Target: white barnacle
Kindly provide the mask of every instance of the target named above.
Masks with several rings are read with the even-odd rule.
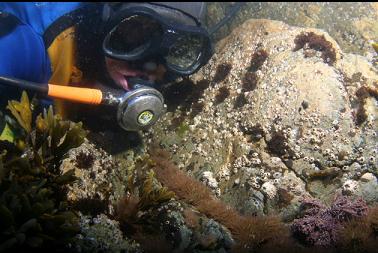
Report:
[[[256,189],[260,189],[260,184],[254,183],[253,182],[252,187]]]
[[[342,190],[346,193],[355,193],[358,189],[358,182],[354,180],[349,179],[349,180],[346,181],[342,186]]]
[[[281,177],[282,175],[282,173],[277,171],[278,172],[274,172],[273,174],[273,178],[277,179]]]
[[[275,186],[270,182],[265,182],[262,186],[261,188],[263,193],[265,193],[270,199],[275,197],[275,196],[277,192],[277,190]]]
[[[275,185],[279,185],[281,183],[281,179],[277,178],[276,177],[273,181],[274,186]]]
[[[375,162],[375,157],[374,156],[370,156],[369,158],[369,162],[370,164],[374,164]]]
[[[357,161],[360,163],[364,163],[365,162],[365,158],[364,157],[361,157],[357,158]]]

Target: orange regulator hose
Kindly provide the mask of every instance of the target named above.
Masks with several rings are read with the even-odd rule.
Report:
[[[101,103],[103,96],[102,92],[98,89],[84,88],[68,86],[65,86],[49,84],[48,87],[48,96],[53,98],[60,99],[68,100],[81,103],[98,105],[101,104]]]

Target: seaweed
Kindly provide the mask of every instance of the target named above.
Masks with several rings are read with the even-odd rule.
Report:
[[[75,158],[76,165],[80,168],[85,169],[87,169],[93,166],[95,159],[94,155],[92,153],[88,152],[80,151],[78,155]]]
[[[224,86],[220,88],[217,93],[215,97],[215,104],[217,105],[225,101],[225,99],[229,97],[230,93],[230,92],[229,88],[228,88]]]
[[[178,106],[181,106],[181,114],[170,127],[171,131],[172,130],[176,129],[181,123],[184,119],[184,114],[192,109],[190,116],[193,118],[203,110],[203,103],[199,101],[202,96],[205,89],[209,87],[210,82],[205,79],[201,80],[196,83],[192,82],[189,78],[185,78],[180,82],[174,84],[162,91],[166,101],[168,107],[168,111],[174,112]]]
[[[336,196],[333,203],[330,207],[327,207],[315,199],[306,199],[302,202],[301,207],[303,215],[301,218],[294,220],[291,227],[294,236],[304,243],[310,245],[326,247],[330,247],[339,241],[340,233],[345,223],[355,218],[361,217],[367,215],[368,207],[366,203],[363,199],[358,199],[354,201],[344,196]]]
[[[28,133],[32,132],[31,131],[32,111],[31,111],[29,99],[25,91],[24,93],[23,91],[22,96],[20,102],[14,100],[8,101],[8,104],[7,109],[9,109],[14,117],[15,117],[20,126]]]
[[[190,118],[192,119],[196,116],[203,111],[204,105],[204,103],[202,102],[195,102],[197,103],[193,103],[191,109],[191,113],[189,115]]]
[[[155,176],[155,172],[151,169],[147,174],[146,178],[141,187],[141,191],[139,195],[140,200],[139,203],[139,207],[141,210],[145,210],[149,208],[151,206],[156,206],[160,204],[168,201],[174,197],[175,196],[174,192],[168,190],[168,188],[164,187],[163,187],[156,181]]]
[[[239,94],[236,98],[236,99],[234,103],[234,109],[237,109],[243,107],[248,101],[245,96],[244,93]]]
[[[120,227],[124,233],[140,243],[145,252],[171,252],[173,246],[167,241],[163,235],[161,226],[159,225],[160,219],[155,217],[154,211],[158,210],[163,204],[175,197],[174,192],[170,191],[156,180],[154,171],[146,169],[146,164],[142,164],[140,168],[138,168],[137,174],[134,174],[129,177],[127,188],[128,192],[124,197],[119,200],[116,206],[116,214],[115,218],[120,222]],[[154,245],[163,245],[163,247],[158,251],[152,246],[152,241]],[[147,160],[147,164],[151,161]]]
[[[365,107],[364,109],[364,105],[360,103],[360,105],[358,107],[355,118],[355,122],[357,126],[359,126],[363,124],[368,118],[368,117]]]
[[[330,180],[335,178],[341,175],[342,173],[342,172],[339,168],[335,167],[331,167],[327,168],[315,171],[311,171],[307,176],[310,180],[321,179],[326,180],[324,179]]]
[[[370,209],[367,216],[367,220],[369,223],[375,237],[377,237],[378,235],[378,205],[376,205]]]
[[[155,176],[155,172],[152,170],[148,170],[145,174],[141,175],[131,175],[128,180],[128,194],[121,199],[119,201],[116,208],[118,220],[122,222],[129,223],[135,223],[137,220],[135,216],[137,212],[142,211],[146,211],[151,207],[158,206],[170,200],[175,197],[174,192],[170,191],[165,187],[164,187],[156,180]],[[142,168],[141,169],[140,174],[146,170]],[[134,182],[141,181],[139,185]]]
[[[264,130],[263,129],[261,125],[262,124],[257,123],[256,125],[250,126],[245,126],[241,125],[240,128],[244,135],[248,136],[252,141],[258,141],[265,136]]]
[[[215,85],[213,84],[218,83],[224,81],[228,76],[232,68],[232,65],[228,63],[222,63],[217,66],[216,72],[212,81],[212,85]]]
[[[366,110],[364,106],[367,98],[370,97],[374,97],[377,101],[378,99],[378,90],[371,87],[363,86],[361,86],[356,92],[355,94],[357,98],[358,104],[357,112],[356,113],[355,118],[355,122],[357,126],[359,126],[367,120],[368,116]]]
[[[324,35],[320,35],[316,34],[313,32],[305,32],[296,36],[295,41],[294,39],[295,44],[295,48],[293,50],[294,52],[299,50],[303,48],[307,48],[322,52],[322,57],[323,61],[329,65],[333,65],[336,60],[336,51],[333,47],[331,42],[327,41]]]
[[[258,77],[256,73],[248,72],[246,72],[242,80],[242,91],[245,92],[252,91],[256,89],[258,80]]]
[[[350,221],[340,230],[339,237],[338,247],[343,250],[343,252],[357,253],[362,252],[366,252],[365,248],[369,245],[371,230],[368,223],[363,221],[365,219],[355,219]],[[366,251],[369,252],[375,252],[373,251]]]
[[[278,197],[278,207],[281,208],[287,207],[291,202],[294,197],[289,191],[283,188],[279,188],[277,191]]]
[[[340,232],[340,238],[337,246],[344,252],[351,253],[363,252],[367,253],[371,253],[376,251],[376,246],[378,242],[378,206],[376,205],[370,208],[366,216],[359,217],[351,220],[347,222],[343,227]]]
[[[191,94],[190,99],[189,101],[193,104],[199,101],[199,99],[203,97],[203,92],[209,87],[210,83],[207,79],[202,79],[196,83],[196,86],[194,92]]]
[[[363,100],[369,97],[370,93],[369,95],[369,91],[368,87],[364,86],[361,87],[357,90],[355,94],[359,99]]]
[[[256,73],[262,66],[268,57],[269,56],[267,52],[262,49],[260,49],[253,53],[250,64],[247,68],[247,72],[244,75],[242,79],[242,92],[247,92],[255,90],[257,86],[258,81],[258,77]]]
[[[264,63],[268,57],[269,55],[266,50],[262,49],[260,49],[253,53],[253,54],[251,58],[250,64],[248,68],[246,69],[249,71],[255,72],[261,68],[261,67]]]
[[[178,116],[174,117],[171,121],[171,123],[168,127],[169,132],[170,131],[173,131],[177,129],[177,128],[181,126],[181,124],[184,124],[185,119],[185,115],[182,111]]]
[[[288,148],[287,139],[283,133],[279,131],[274,133],[273,134],[270,140],[270,141],[267,142],[267,146],[270,152],[276,155],[281,156],[282,156],[288,153]]]
[[[60,162],[67,151],[80,145],[84,140],[86,133],[81,124],[62,120],[58,115],[54,115],[51,106],[48,112],[38,115],[33,126],[32,121],[32,112],[27,93],[23,92],[20,102],[16,101],[9,101],[8,108],[19,124],[13,126],[15,131],[23,128],[24,131],[15,142],[1,145],[0,156],[1,183],[0,192],[0,222],[1,226],[0,239],[0,250],[30,250],[34,248],[43,249],[53,249],[57,248],[63,251],[66,244],[72,240],[74,235],[79,232],[77,216],[69,207],[65,193],[67,185],[73,183],[76,178],[72,169],[63,173],[59,170]],[[22,147],[15,145],[21,142],[23,143]]]
[[[120,219],[126,230],[132,231],[132,237],[141,243],[147,243],[146,238],[154,238],[156,244],[163,243],[167,246],[166,250],[173,251],[173,244],[169,243],[161,232],[159,237],[152,229],[154,223],[157,218],[147,215],[146,211],[157,208],[170,199],[163,196],[162,201],[155,201],[155,195],[166,196],[162,192],[168,191],[174,192],[175,198],[194,206],[200,214],[190,209],[185,208],[183,212],[185,223],[190,229],[199,230],[201,221],[200,215],[205,215],[226,227],[231,233],[236,242],[232,245],[231,252],[275,252],[278,248],[282,252],[318,252],[318,250],[326,251],[335,245],[341,249],[350,246],[347,252],[374,252],[365,249],[371,249],[367,246],[372,244],[378,231],[377,208],[369,211],[367,205],[362,199],[352,200],[344,196],[338,196],[332,205],[328,207],[314,199],[305,199],[301,206],[301,216],[292,223],[291,230],[293,237],[290,237],[289,227],[283,223],[278,216],[248,216],[242,215],[233,208],[215,197],[211,191],[202,183],[189,176],[170,161],[169,153],[153,147],[149,152],[150,156],[148,162],[144,161],[143,170],[149,172],[145,178],[138,194],[133,193],[123,199],[123,215]],[[354,223],[349,223],[361,218],[366,224],[360,228],[370,231],[368,238],[361,243],[358,238],[366,238],[367,236],[353,234],[351,229]],[[283,202],[280,208],[285,207],[294,197],[284,189],[278,189],[279,200]],[[214,238],[210,237],[198,238],[198,248],[212,248]],[[162,189],[166,189],[157,191],[149,197],[143,197],[152,205],[141,206],[141,197],[150,195],[152,189]],[[313,248],[303,248],[295,239]],[[153,248],[145,247],[153,253]],[[364,249],[361,251],[355,251],[351,249]]]
[[[128,229],[132,228],[132,224],[136,223],[138,219],[137,214],[138,213],[140,209],[139,210],[140,197],[134,194],[129,194],[118,200],[118,202],[116,208],[116,217],[117,219],[120,223],[121,227],[124,231]]]
[[[233,236],[239,242],[233,246],[232,251],[236,253],[251,252],[260,252],[266,246],[272,247],[276,250],[286,243],[286,241],[289,235],[288,231],[281,221],[278,217],[271,217],[267,216],[263,217],[256,217],[253,216],[249,217],[243,217],[235,221],[233,232]]]
[[[193,210],[189,209],[186,209],[183,211],[185,223],[189,228],[195,229],[199,227],[200,218]]]
[[[354,73],[351,77],[351,78],[346,81],[350,81],[348,82],[353,83],[358,82],[362,80],[364,81],[364,79],[361,72],[356,72],[358,73]]]
[[[181,82],[175,83],[168,87],[163,90],[162,91],[163,94],[167,104],[167,110],[173,112],[176,108],[177,106],[185,104],[186,101],[190,100],[191,95],[194,91],[195,87],[195,85],[190,79],[186,78],[184,78]]]

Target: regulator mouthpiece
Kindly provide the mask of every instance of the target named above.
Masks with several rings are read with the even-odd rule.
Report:
[[[126,93],[120,100],[118,107],[117,115],[117,119],[119,124],[124,130],[131,131],[145,130],[154,125],[159,118],[166,112],[166,108],[162,94],[160,92],[153,88],[145,86],[139,86],[133,90]]]

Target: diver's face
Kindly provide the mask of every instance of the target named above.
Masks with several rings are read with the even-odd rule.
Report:
[[[127,79],[133,77],[137,77],[151,81],[156,82],[154,81],[159,81],[163,80],[166,71],[165,67],[161,64],[157,65],[153,63],[146,63],[141,67],[137,67],[133,64],[129,62],[116,60],[111,58],[105,57],[106,65],[107,70],[110,76],[116,84],[126,90],[130,90],[132,88],[128,83]]]

